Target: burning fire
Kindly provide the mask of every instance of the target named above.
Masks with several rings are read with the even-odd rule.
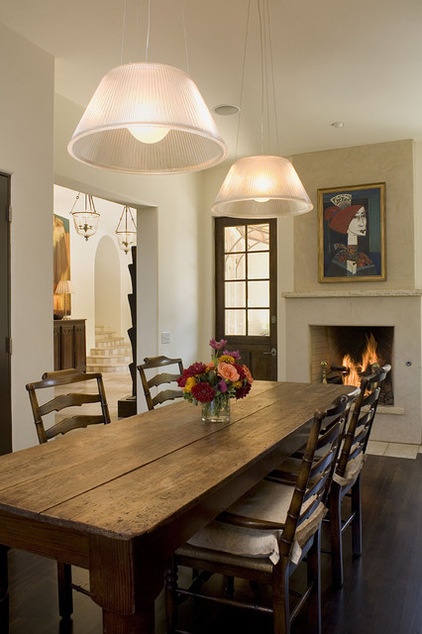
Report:
[[[380,362],[377,352],[377,343],[372,333],[366,337],[367,345],[363,353],[361,363],[356,363],[348,354],[343,357],[342,364],[346,369],[342,379],[344,384],[359,386],[360,384],[360,375],[367,370],[374,364],[379,364]]]

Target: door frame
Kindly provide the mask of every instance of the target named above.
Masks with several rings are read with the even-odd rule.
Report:
[[[258,354],[270,355],[269,350],[277,351],[267,361],[268,370],[272,380],[277,380],[278,370],[278,289],[277,279],[278,269],[277,244],[278,235],[277,230],[277,219],[252,219],[223,217],[214,219],[215,267],[215,335],[217,339],[226,339],[231,347],[242,349],[242,360],[251,367],[252,363],[251,354],[247,354],[247,346],[245,346],[245,337],[235,336],[229,336],[225,335],[224,300],[224,283],[220,284],[218,280],[224,280],[224,228],[228,226],[244,225],[269,224],[270,228],[270,301],[271,312],[270,317],[270,337],[252,336],[247,336],[246,339]],[[263,345],[267,350],[263,351]]]
[[[0,397],[2,405],[2,412],[0,434],[0,454],[10,453],[12,449],[11,382],[11,355],[12,351],[11,342],[11,233],[10,229],[11,213],[11,175],[0,172],[0,207],[1,211],[0,218],[0,339],[3,343],[0,347]]]

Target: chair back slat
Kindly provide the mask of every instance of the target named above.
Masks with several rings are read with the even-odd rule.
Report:
[[[137,366],[139,372],[148,409],[153,410],[155,406],[160,405],[167,401],[183,397],[183,393],[181,389],[171,386],[169,389],[159,390],[161,385],[176,383],[183,371],[183,363],[181,358],[171,358],[164,356],[148,357],[144,358],[144,363]],[[152,370],[160,369],[167,366],[173,366],[172,371],[159,372],[151,375]]]

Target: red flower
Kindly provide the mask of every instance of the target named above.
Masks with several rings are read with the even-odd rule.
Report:
[[[191,392],[193,397],[199,402],[204,403],[211,402],[215,396],[215,392],[213,388],[209,383],[205,382],[200,382],[193,386]]]
[[[246,397],[249,392],[251,388],[251,386],[248,382],[248,384],[236,389],[236,398],[237,400]]]

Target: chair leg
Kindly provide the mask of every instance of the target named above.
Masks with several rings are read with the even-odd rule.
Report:
[[[166,612],[167,634],[171,634],[175,632],[177,627],[177,617],[178,599],[177,590],[178,568],[174,560],[172,560],[166,572],[165,579],[165,600]]]
[[[0,631],[5,634],[8,634],[9,630],[9,603],[8,580],[8,547],[1,545],[0,548]]]
[[[316,634],[321,634],[322,630],[321,609],[321,561],[320,557],[321,547],[321,528],[315,533],[313,545],[308,553],[307,568],[308,587],[312,587],[308,600],[308,616],[309,632]]]
[[[359,475],[351,490],[351,498],[352,512],[354,516],[352,523],[352,552],[354,557],[359,557],[362,552],[362,525],[361,502],[361,477]]]
[[[333,482],[330,492],[329,505],[331,554],[332,570],[332,582],[335,587],[341,587],[343,584],[343,559],[342,536],[341,503],[341,491],[340,487],[337,483]]]
[[[273,630],[274,634],[290,634],[290,613],[289,582],[290,575],[289,566],[289,562],[282,558],[274,569],[273,575],[272,592],[273,614]]]
[[[57,562],[58,591],[59,605],[59,613],[62,619],[70,619],[73,612],[72,582],[72,573],[70,565],[62,562]]]

